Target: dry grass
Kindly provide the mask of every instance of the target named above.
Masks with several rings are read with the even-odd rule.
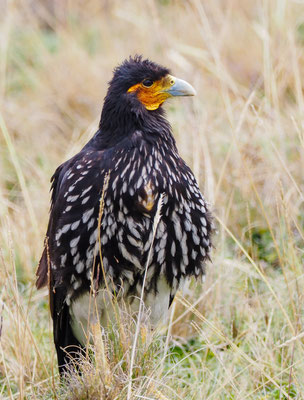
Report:
[[[72,377],[67,384],[59,384],[45,292],[37,292],[33,287],[35,267],[42,249],[48,215],[49,179],[56,166],[80,149],[96,129],[104,94],[113,66],[131,54],[140,53],[171,68],[175,75],[190,81],[198,92],[197,98],[171,101],[167,108],[181,154],[192,168],[199,181],[202,190],[213,206],[218,228],[216,247],[204,286],[194,284],[175,300],[168,334],[140,332],[136,354],[132,399],[304,399],[303,292],[303,231],[304,109],[303,87],[304,57],[304,7],[301,1],[284,0],[170,1],[53,1],[48,8],[43,1],[17,0],[0,2],[0,261],[0,398],[61,399],[126,399],[132,345],[132,324],[122,325],[111,333],[111,340],[100,333],[96,335],[95,365],[83,360],[83,378]]]

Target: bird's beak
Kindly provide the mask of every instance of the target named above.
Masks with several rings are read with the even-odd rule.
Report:
[[[166,78],[166,84],[163,90],[163,91],[171,96],[192,96],[196,95],[196,92],[194,88],[187,82],[183,80],[170,75],[169,74]]]

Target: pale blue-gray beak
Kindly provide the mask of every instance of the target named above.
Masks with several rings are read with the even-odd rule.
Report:
[[[196,91],[195,90],[189,83],[184,80],[176,78],[172,76],[169,76],[170,80],[170,87],[163,90],[172,96],[192,96],[196,95]]]

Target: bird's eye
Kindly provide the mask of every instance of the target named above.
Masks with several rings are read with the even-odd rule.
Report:
[[[153,84],[154,83],[153,80],[149,79],[145,79],[142,83],[143,86],[147,87],[151,87]]]

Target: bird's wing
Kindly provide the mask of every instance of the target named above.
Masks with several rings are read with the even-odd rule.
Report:
[[[152,188],[153,184],[149,179],[144,182],[141,177],[142,171],[136,168],[130,160],[141,158],[135,147],[126,151],[116,151],[114,155],[109,151],[85,150],[59,167],[53,178],[52,206],[46,240],[46,244],[37,273],[37,286],[40,287],[47,283],[49,277],[51,291],[55,291],[59,288],[65,291],[65,302],[81,291],[89,289],[91,284],[91,275],[100,284],[105,278],[101,269],[102,263],[107,278],[116,282],[127,280],[133,284],[139,278],[142,273],[151,241],[153,218],[159,193]],[[101,208],[101,198],[104,202]]]
[[[85,273],[83,261],[84,257],[89,258],[87,251],[90,246],[91,229],[97,224],[99,201],[102,193],[105,169],[103,168],[102,151],[84,150],[57,168],[52,178],[52,191],[50,217],[46,237],[44,250],[38,267],[36,284],[39,289],[48,283],[49,289],[50,308],[53,322],[54,339],[58,356],[59,366],[65,364],[66,354],[74,351],[81,346],[73,334],[70,323],[69,305],[66,300],[69,288],[73,288],[72,274],[77,268],[80,273]],[[68,346],[67,350],[62,350]]]
[[[36,284],[37,290],[47,285],[50,271],[50,264],[48,243],[49,233],[52,223],[51,217],[50,219],[44,244],[44,249],[37,268],[36,275],[37,277]],[[59,189],[62,177],[61,171],[65,170],[66,162],[57,168],[51,179],[51,189],[52,193],[51,200],[51,214],[54,205],[57,193]]]

